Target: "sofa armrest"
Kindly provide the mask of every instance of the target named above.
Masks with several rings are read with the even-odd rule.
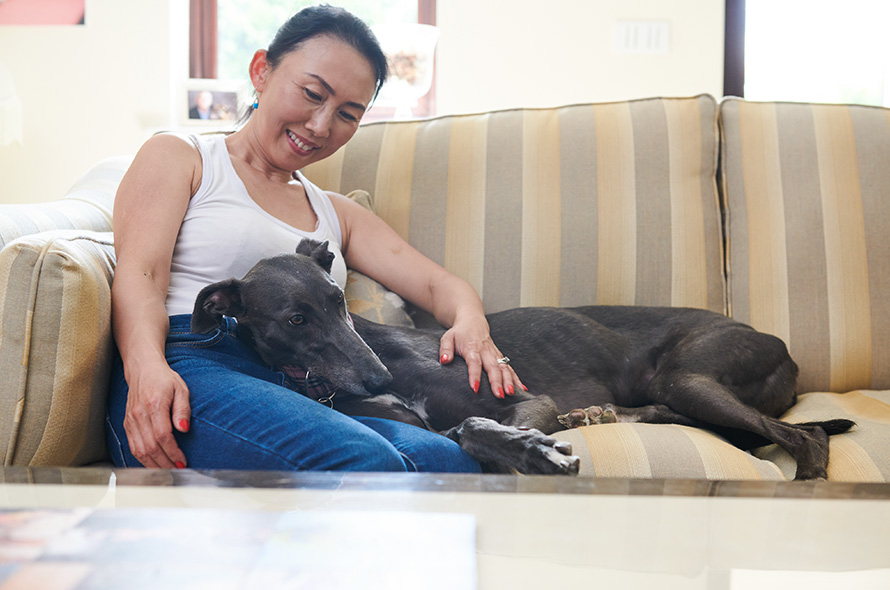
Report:
[[[108,458],[104,440],[104,418],[112,349],[110,286],[114,264],[112,234],[77,230],[61,230],[31,235],[15,240],[0,251],[0,373],[0,457],[5,466],[72,466],[90,464]]]
[[[52,230],[69,230],[76,229],[103,232],[112,231],[112,206],[118,184],[132,161],[131,156],[118,156],[102,160],[84,174],[61,199],[44,203],[22,204],[0,204],[0,250],[16,238]]]

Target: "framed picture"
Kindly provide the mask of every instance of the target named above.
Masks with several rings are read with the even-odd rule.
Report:
[[[248,105],[248,86],[247,82],[210,79],[189,79],[185,86],[180,94],[181,104],[179,108],[180,116],[180,123],[185,126],[204,126],[226,128],[232,128],[241,118]]]
[[[0,0],[0,26],[7,25],[83,25],[85,21],[85,0]]]

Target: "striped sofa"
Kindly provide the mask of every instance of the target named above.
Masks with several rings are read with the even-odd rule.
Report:
[[[590,304],[693,306],[725,313],[784,339],[801,368],[799,402],[787,415],[793,421],[849,416],[859,424],[852,432],[832,438],[830,481],[889,481],[890,472],[890,241],[890,110],[858,106],[747,102],[704,95],[440,117],[428,120],[365,124],[340,153],[303,171],[318,185],[362,200],[422,252],[475,285],[489,311],[532,305],[564,306]],[[114,263],[110,217],[114,189],[130,160],[117,158],[100,162],[61,200],[38,205],[0,205],[0,259],[2,331],[0,338],[0,448],[5,465],[82,465],[104,460],[103,435],[105,381],[111,347],[108,288]],[[709,432],[675,425],[611,424],[558,432],[582,458],[582,474],[600,477],[781,480],[794,477],[794,461],[774,445],[744,454]],[[404,323],[429,319],[400,309],[383,285],[351,272],[347,290],[350,309],[379,321]]]

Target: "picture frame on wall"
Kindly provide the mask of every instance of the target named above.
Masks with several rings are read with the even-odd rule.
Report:
[[[247,83],[238,81],[210,79],[189,79],[179,94],[180,104],[178,108],[179,114],[179,123],[184,126],[211,127],[224,129],[233,128],[241,118],[248,105]]]
[[[81,25],[85,25],[85,0],[0,0],[0,26]]]

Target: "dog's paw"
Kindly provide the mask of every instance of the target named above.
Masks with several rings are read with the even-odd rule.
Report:
[[[576,409],[557,417],[558,421],[568,428],[575,428],[588,425],[614,423],[618,422],[618,418],[616,412],[609,404],[605,406],[592,406],[582,409]]]
[[[524,473],[537,474],[578,475],[580,467],[580,458],[572,454],[572,445],[565,441],[560,441],[533,429],[527,431],[528,442],[527,464],[524,469]]]

